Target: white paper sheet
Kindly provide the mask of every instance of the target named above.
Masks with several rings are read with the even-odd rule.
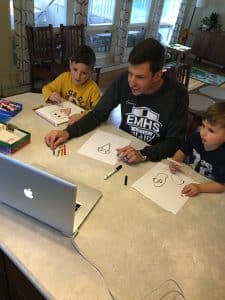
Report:
[[[48,105],[39,107],[39,108],[34,109],[35,113],[36,113],[46,120],[48,121],[55,126],[65,123],[67,123],[69,119],[69,116],[75,114],[79,113],[84,110],[83,109],[76,105],[68,101],[65,101],[60,104],[62,105],[52,104]]]
[[[154,167],[132,185],[133,188],[137,190],[145,196],[149,198],[154,202],[163,208],[175,214],[178,212],[188,199],[189,197],[184,196],[181,192],[184,186],[190,183],[196,182],[194,180],[186,176],[182,172],[178,172],[175,174],[171,173],[168,166],[162,163],[157,163]]]
[[[118,162],[118,158],[116,154],[116,150],[117,148],[121,148],[130,144],[131,140],[116,135],[111,133],[106,132],[101,130],[97,130],[82,146],[78,151],[79,154],[82,154],[100,161],[113,165],[117,163]]]

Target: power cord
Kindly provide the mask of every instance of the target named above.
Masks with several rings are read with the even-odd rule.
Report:
[[[154,293],[158,291],[167,283],[173,282],[172,283],[178,288],[176,289],[174,288],[170,290],[168,290],[162,293],[162,294],[159,299],[158,297],[157,300],[164,300],[169,298],[166,298],[166,297],[172,294],[181,296],[181,298],[185,300],[186,299],[183,291],[179,284],[178,284],[176,280],[172,279],[169,279],[165,281],[156,288],[154,289],[149,293],[148,293],[142,298],[139,300],[144,300],[148,297]],[[154,299],[156,299],[155,297]]]
[[[178,285],[177,281],[171,278],[171,279],[166,280],[157,287],[140,299],[140,300],[144,300],[148,297],[154,293],[158,291],[160,292],[160,290],[166,283],[170,283],[172,282],[176,287],[177,288],[173,288],[162,293],[162,295],[156,300],[166,300],[168,296],[171,296],[171,294],[178,295],[184,300],[186,299],[183,291],[179,284]],[[72,246],[74,247],[74,248],[82,258],[96,270],[102,278],[105,284],[107,290],[112,300],[116,300],[113,295],[110,289],[107,285],[103,274],[102,273],[95,264],[88,259],[81,251],[78,246],[75,242],[74,239],[76,234],[75,233],[71,239]]]
[[[71,239],[72,244],[74,248],[83,259],[89,264],[99,273],[103,280],[107,290],[112,300],[116,300],[113,295],[110,289],[107,285],[104,277],[102,273],[94,263],[92,262],[86,257],[85,256],[81,251],[75,242],[74,238],[76,234],[75,233]]]

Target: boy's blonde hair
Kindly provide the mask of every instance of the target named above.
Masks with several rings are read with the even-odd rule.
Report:
[[[216,103],[210,106],[207,110],[203,118],[203,119],[208,121],[211,125],[219,125],[224,128],[225,128],[225,102],[221,103]]]

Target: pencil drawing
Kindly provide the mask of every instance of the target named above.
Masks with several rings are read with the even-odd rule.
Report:
[[[169,176],[165,173],[159,173],[154,177],[153,178],[153,185],[156,187],[160,187],[164,185],[165,184],[168,177]]]
[[[152,180],[153,180],[153,185],[156,187],[160,187],[164,186],[169,178],[171,178],[171,182],[176,185],[183,185],[185,181],[184,180],[182,176],[183,175],[179,173],[171,174],[169,170],[165,169],[166,170],[162,170],[162,172],[157,173],[156,176],[154,176]]]
[[[106,144],[99,147],[98,148],[98,152],[104,154],[109,154],[111,151],[111,144],[109,143]]]

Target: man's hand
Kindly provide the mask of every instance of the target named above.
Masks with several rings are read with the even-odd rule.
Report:
[[[201,192],[199,186],[199,184],[192,183],[187,185],[182,189],[182,194],[186,195],[184,196],[192,197],[197,195]]]
[[[123,160],[129,164],[137,163],[142,162],[144,161],[143,157],[140,152],[140,151],[128,145],[122,148],[116,149],[118,157]]]
[[[62,131],[58,130],[54,130],[45,136],[45,141],[48,146],[53,150],[59,145],[63,143],[68,140],[69,136],[69,133],[67,131],[63,130]]]
[[[49,97],[49,101],[53,103],[60,104],[63,100],[63,99],[59,93],[55,92],[53,92]]]

